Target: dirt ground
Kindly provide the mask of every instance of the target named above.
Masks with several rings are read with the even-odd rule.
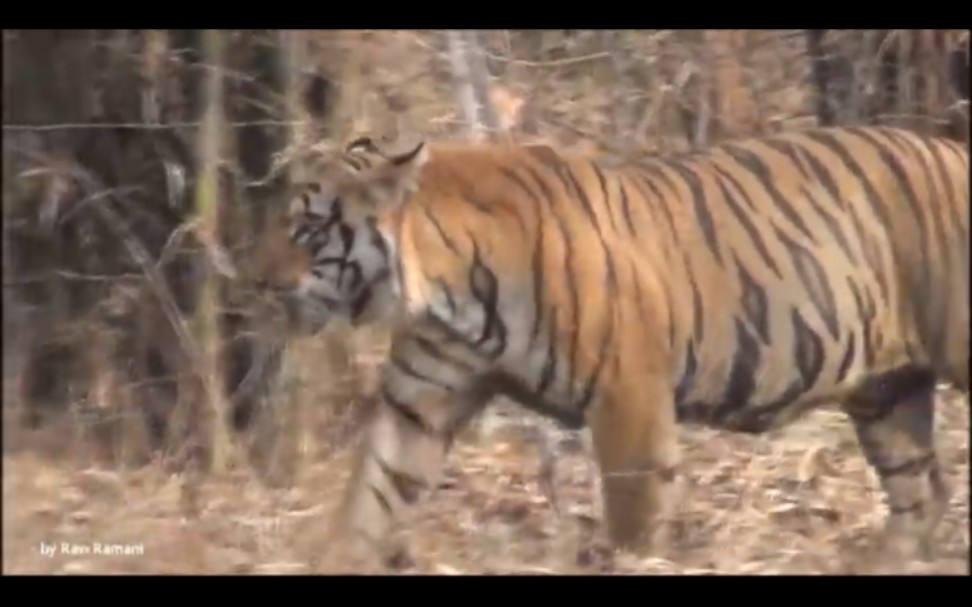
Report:
[[[511,426],[458,444],[441,487],[424,504],[409,532],[413,563],[402,572],[426,574],[618,574],[839,574],[875,572],[961,574],[969,573],[969,413],[964,399],[943,396],[937,419],[939,443],[952,500],[932,562],[889,562],[867,551],[886,514],[874,477],[861,457],[850,427],[837,412],[822,411],[775,435],[757,438],[684,428],[685,459],[689,476],[670,557],[638,561],[609,551],[603,535],[594,469],[582,448],[558,456],[553,492],[542,491],[539,451]],[[186,515],[182,478],[155,466],[128,472],[92,468],[42,456],[40,450],[23,447],[43,438],[20,435],[17,450],[6,448],[3,460],[3,573],[8,574],[285,574],[329,573],[323,528],[343,484],[347,451],[306,466],[293,488],[270,489],[245,468],[203,482],[195,516]]]

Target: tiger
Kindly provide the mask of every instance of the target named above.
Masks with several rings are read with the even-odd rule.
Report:
[[[613,548],[640,556],[659,554],[668,543],[681,461],[677,425],[700,424],[725,431],[758,434],[777,429],[830,402],[846,414],[887,501],[886,537],[926,547],[950,500],[933,441],[934,393],[939,382],[969,392],[969,166],[967,149],[955,141],[884,126],[823,127],[727,141],[697,151],[612,163],[559,151],[554,145],[421,140],[397,151],[364,135],[339,148],[289,200],[267,242],[275,243],[258,273],[258,286],[286,309],[289,335],[313,335],[339,317],[357,327],[378,320],[392,320],[392,342],[381,372],[379,403],[359,448],[332,530],[354,554],[388,563],[390,533],[437,483],[457,433],[498,395],[573,429],[589,429],[600,478],[606,534]]]

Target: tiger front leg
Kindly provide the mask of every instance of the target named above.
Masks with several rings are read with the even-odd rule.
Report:
[[[437,483],[454,436],[470,417],[473,410],[481,405],[479,399],[432,384],[416,384],[415,377],[404,375],[393,359],[383,371],[382,390],[376,412],[357,451],[345,495],[334,522],[332,538],[343,555],[342,567],[386,567],[403,546],[389,544],[389,535],[403,518]]]
[[[615,379],[616,384],[608,388],[604,396],[592,406],[589,419],[596,456],[600,467],[606,520],[609,537],[615,546],[643,557],[662,552],[667,548],[669,522],[676,498],[676,469],[679,459],[678,437],[671,390],[667,378],[659,374],[657,378],[624,374]]]

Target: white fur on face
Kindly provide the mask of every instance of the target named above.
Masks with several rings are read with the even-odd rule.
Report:
[[[322,191],[308,197],[304,208],[291,232],[291,236],[295,244],[314,251],[310,269],[301,279],[297,288],[290,295],[292,307],[302,325],[315,332],[337,317],[353,323],[372,318],[383,313],[394,297],[394,290],[389,283],[391,262],[385,251],[391,251],[388,241],[378,230],[365,222],[346,218],[339,200]]]

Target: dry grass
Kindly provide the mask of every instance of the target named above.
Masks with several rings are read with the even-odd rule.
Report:
[[[953,496],[934,562],[886,563],[869,556],[867,548],[886,515],[874,477],[861,456],[848,423],[836,412],[820,411],[776,436],[756,438],[693,428],[683,429],[688,479],[670,558],[640,562],[610,553],[603,534],[594,468],[583,449],[559,456],[555,485],[558,508],[552,507],[540,485],[540,460],[537,448],[510,424],[458,443],[440,489],[424,503],[409,531],[414,562],[403,572],[450,574],[540,573],[556,574],[741,573],[861,573],[879,571],[968,574],[968,450],[969,414],[964,398],[942,397],[938,428],[943,464]],[[187,515],[183,503],[183,479],[157,465],[132,472],[89,468],[76,457],[47,458],[34,448],[45,435],[27,436],[5,423],[3,546],[4,573],[23,574],[167,573],[200,574],[294,574],[330,572],[324,528],[345,480],[347,449],[321,444],[291,488],[268,488],[244,467],[202,483],[196,515]],[[138,555],[62,554],[62,546],[95,548],[95,543],[143,547]],[[57,545],[57,555],[42,555],[41,545]],[[314,402],[313,389],[304,397]]]

